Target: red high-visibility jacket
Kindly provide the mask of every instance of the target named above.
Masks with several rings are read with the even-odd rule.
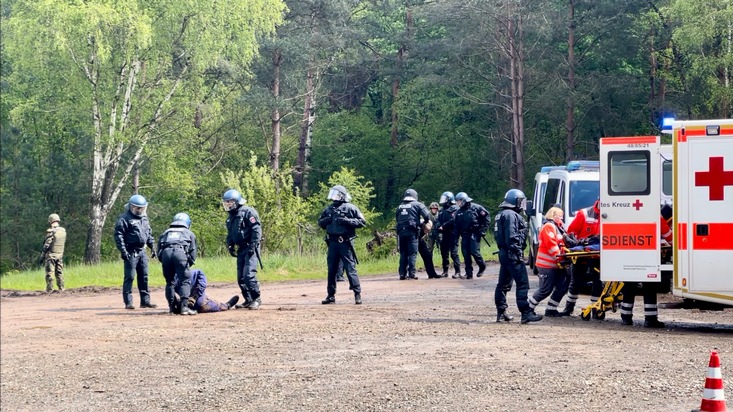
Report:
[[[538,253],[535,264],[539,268],[557,268],[556,258],[560,254],[563,243],[563,237],[557,226],[552,222],[548,222],[543,225],[539,234],[539,244]]]
[[[582,239],[599,234],[599,211],[593,206],[582,209],[577,212],[575,218],[567,228],[567,232],[575,235],[578,239]]]

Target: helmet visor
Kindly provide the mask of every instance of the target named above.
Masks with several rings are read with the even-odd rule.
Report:
[[[234,209],[236,207],[237,203],[235,200],[231,199],[229,200],[223,200],[222,203],[223,207],[225,211],[229,211]]]
[[[327,198],[328,200],[339,201],[346,201],[350,200],[350,196],[346,195],[340,191],[336,189],[332,188],[329,192]]]
[[[517,207],[522,210],[526,210],[526,198],[520,197],[521,198],[517,198]]]
[[[130,205],[130,211],[133,215],[141,217],[146,215],[146,212],[147,206],[142,206]]]
[[[448,197],[445,195],[441,195],[439,202],[440,204],[444,204],[448,202]]]

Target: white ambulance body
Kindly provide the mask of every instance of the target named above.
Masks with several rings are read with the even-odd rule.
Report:
[[[565,170],[567,166],[545,166],[535,175],[534,184],[534,189],[532,199],[528,200],[527,213],[529,222],[528,227],[529,232],[528,237],[531,241],[529,251],[529,265],[537,274],[537,270],[534,265],[539,243],[539,232],[543,223],[543,216],[542,207],[545,195],[549,174],[553,170]]]
[[[673,152],[672,159],[673,189],[664,195],[663,174],[670,169],[664,167],[665,150],[657,136],[603,138],[600,145],[601,171],[601,277],[603,281],[614,280],[629,282],[661,282],[661,271],[672,269],[672,294],[684,298],[733,305],[733,119],[728,120],[680,121],[673,124]],[[671,200],[672,191],[674,195],[673,208],[673,265],[660,265],[660,205]]]

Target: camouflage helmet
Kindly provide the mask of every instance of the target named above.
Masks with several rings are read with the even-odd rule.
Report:
[[[50,224],[56,222],[60,222],[60,218],[58,214],[54,213],[53,213],[49,215],[48,219],[48,223]]]

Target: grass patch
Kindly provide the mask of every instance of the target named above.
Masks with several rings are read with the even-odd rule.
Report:
[[[262,257],[265,269],[258,272],[259,282],[268,282],[290,280],[326,279],[327,270],[325,249],[322,254],[306,255],[301,256],[285,254],[267,254]],[[65,288],[70,289],[90,286],[109,287],[121,287],[123,278],[123,262],[119,260],[114,262],[107,262],[96,265],[69,265],[64,268]],[[203,270],[210,282],[229,283],[236,284],[236,258],[228,257],[199,258],[194,267]],[[0,290],[41,291],[45,289],[45,273],[43,269],[16,272],[10,272],[0,277]],[[399,255],[392,255],[377,259],[368,255],[364,249],[357,247],[357,253],[360,258],[360,263],[357,267],[359,276],[366,276],[397,272],[399,264]],[[160,262],[151,259],[149,271],[149,287],[159,287],[165,285]],[[497,260],[492,254],[496,247],[489,248],[483,243],[482,254],[486,260]],[[433,259],[437,272],[441,272],[440,255],[436,249]],[[418,268],[424,268],[422,261],[418,256],[417,263]],[[136,290],[136,282],[132,289]]]

